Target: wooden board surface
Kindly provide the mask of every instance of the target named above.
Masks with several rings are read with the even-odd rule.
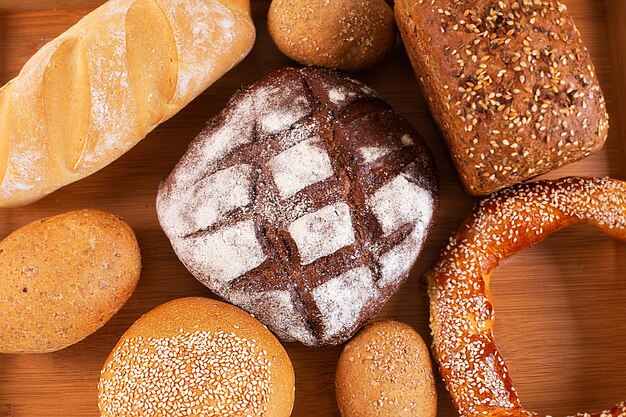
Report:
[[[108,210],[125,218],[135,229],[142,249],[143,271],[139,287],[128,303],[105,327],[82,342],[61,352],[43,355],[0,356],[0,417],[91,417],[98,416],[96,384],[103,361],[127,327],[142,314],[165,301],[189,295],[211,296],[180,264],[158,224],[155,209],[156,187],[184,152],[189,141],[201,130],[206,120],[220,110],[235,90],[242,84],[291,62],[274,47],[265,29],[268,1],[253,1],[253,12],[259,40],[248,58],[177,115],[116,162],[91,177],[67,187],[30,206],[16,209],[0,209],[0,238],[32,220],[66,211],[87,207]],[[525,407],[543,414],[564,415],[582,411],[598,411],[626,398],[626,328],[624,305],[626,301],[626,245],[612,240],[589,227],[570,228],[505,262],[494,274],[492,281],[497,313],[496,337]],[[354,76],[376,89],[419,130],[435,154],[441,177],[441,208],[439,222],[408,282],[387,304],[380,316],[398,319],[413,325],[423,336],[428,337],[428,317],[420,279],[451,232],[457,227],[475,201],[463,192],[415,82],[402,45],[398,42],[391,56],[383,64]],[[622,27],[626,17],[623,0],[566,0],[596,65],[613,121],[606,147],[594,156],[549,174],[550,179],[568,175],[599,175],[623,178],[626,136],[621,118],[626,100],[626,85],[624,81],[626,29]],[[65,30],[101,0],[1,0],[0,5],[0,86],[16,75],[25,62],[39,47]],[[296,369],[297,384],[294,417],[339,417],[334,398],[334,369],[342,347],[313,349],[294,344],[285,345]],[[443,385],[439,384],[439,416],[457,415]]]

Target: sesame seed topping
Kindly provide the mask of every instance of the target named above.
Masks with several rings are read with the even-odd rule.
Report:
[[[270,392],[270,373],[271,363],[265,350],[261,350],[254,341],[225,332],[198,331],[191,333],[184,333],[168,338],[146,338],[140,337],[126,340],[117,347],[103,369],[99,385],[100,399],[99,406],[103,417],[116,416],[132,417],[137,416],[188,416],[192,415],[213,416],[265,416]]]
[[[493,301],[486,288],[486,278],[500,261],[537,242],[565,226],[578,223],[588,223],[596,226],[614,238],[626,240],[626,183],[608,178],[582,178],[572,177],[556,181],[544,181],[519,185],[496,193],[478,203],[468,219],[451,238],[436,264],[428,274],[431,306],[431,326],[434,342],[434,352],[440,366],[441,373],[461,415],[474,416],[485,414],[493,415],[494,407],[500,407],[511,411],[510,415],[531,416],[536,415],[523,409],[514,390],[504,361],[497,350],[493,336],[494,316]],[[624,416],[625,402],[601,415]]]
[[[424,68],[433,73],[424,78],[431,83],[430,90],[441,91],[440,80],[449,86],[448,100],[439,107],[451,110],[435,115],[443,125],[451,126],[448,139],[462,148],[475,137],[484,138],[492,129],[505,132],[502,138],[511,141],[512,134],[523,138],[526,145],[526,156],[506,146],[497,147],[483,139],[466,164],[458,164],[469,168],[464,176],[481,178],[485,189],[493,190],[548,171],[561,165],[578,160],[600,148],[606,137],[608,122],[604,100],[590,57],[566,8],[558,0],[506,0],[478,3],[437,0],[417,7],[420,11],[414,15],[426,22],[433,16],[446,31],[445,35],[432,36],[433,50],[445,49],[440,67],[429,62]],[[454,157],[467,162],[468,154],[460,152]],[[581,138],[579,146],[569,145],[575,138]],[[493,165],[502,165],[506,168],[494,172]],[[560,144],[554,138],[570,139]],[[537,159],[542,157],[544,161],[539,165]]]

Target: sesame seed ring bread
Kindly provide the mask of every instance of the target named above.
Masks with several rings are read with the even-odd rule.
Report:
[[[99,408],[102,417],[164,416],[173,417],[183,416],[224,417],[234,416],[277,417],[290,417],[294,402],[294,371],[287,353],[275,337],[256,319],[237,307],[208,298],[192,297],[168,302],[150,311],[134,323],[122,337],[104,364],[99,383]]]
[[[521,185],[501,191],[480,202],[449,242],[436,264],[428,274],[432,332],[434,341],[433,350],[440,367],[441,374],[460,414],[464,416],[527,416],[536,414],[524,409],[520,403],[503,359],[496,347],[493,334],[494,308],[489,286],[490,274],[500,261],[570,225],[584,223],[593,225],[614,238],[626,241],[626,182],[611,179],[571,177],[555,181],[544,181]],[[592,416],[626,416],[626,401],[612,409]]]

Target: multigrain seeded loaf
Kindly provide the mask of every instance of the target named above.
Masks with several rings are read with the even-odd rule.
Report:
[[[447,144],[462,181],[469,193],[476,195],[487,194],[583,158],[601,148],[607,136],[608,120],[604,99],[587,50],[582,44],[580,35],[564,4],[554,0],[397,0],[395,4],[396,20],[420,85]]]
[[[157,199],[159,220],[177,255],[193,275],[218,295],[252,313],[285,341],[297,340],[311,346],[338,344],[348,339],[370,318],[375,315],[406,278],[435,220],[438,205],[437,174],[431,154],[415,130],[369,88],[336,72],[317,69],[284,69],[272,73],[240,90],[192,143],[189,149],[160,187]]]

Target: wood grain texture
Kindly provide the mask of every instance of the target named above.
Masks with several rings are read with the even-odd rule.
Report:
[[[0,238],[32,220],[74,209],[90,207],[108,210],[125,218],[135,229],[142,249],[143,273],[137,290],[128,303],[105,327],[79,344],[58,353],[32,356],[0,356],[0,417],[98,417],[96,385],[102,363],[128,325],[150,309],[171,299],[193,295],[210,296],[210,292],[195,280],[178,261],[159,226],[154,206],[157,186],[183,154],[189,141],[201,130],[206,120],[219,111],[240,85],[291,62],[274,47],[265,29],[268,1],[253,0],[253,13],[259,40],[248,58],[173,118],[111,166],[32,205],[16,209],[0,209]],[[626,295],[626,261],[625,246],[588,227],[577,227],[565,230],[511,259],[495,272],[492,280],[497,312],[496,339],[508,363],[522,401],[528,409],[559,416],[585,410],[598,410],[626,399],[626,323],[623,312]],[[380,316],[408,322],[424,336],[429,335],[427,311],[420,278],[433,261],[450,233],[459,225],[475,201],[463,192],[415,81],[402,46],[398,43],[385,63],[354,76],[376,89],[422,133],[435,155],[441,176],[441,210],[438,224],[410,278],[398,294],[391,299]],[[0,3],[0,86],[16,75],[25,61],[41,46],[77,21],[88,9],[102,3],[97,0],[5,0]],[[606,96],[612,123],[619,119],[625,92],[614,76],[626,74],[615,67],[611,52],[621,53],[626,44],[623,19],[610,26],[613,43],[609,41],[605,3],[593,0],[565,0],[591,53]],[[334,370],[342,347],[313,349],[294,344],[285,345],[296,369],[297,391],[293,417],[339,417],[334,395]],[[608,175],[623,179],[625,133],[618,123],[611,128],[605,148],[597,155],[544,176],[552,179],[567,175]],[[444,388],[439,384],[439,416],[457,415]],[[611,2],[623,8],[623,0],[605,0],[608,8]]]
[[[616,116],[612,121],[613,130],[617,130],[616,135],[621,138],[626,138],[626,47],[626,24],[626,2],[622,0],[605,0],[605,4],[610,51],[614,73],[613,87],[616,93],[615,98],[615,104]],[[623,160],[626,160],[626,141],[621,141]],[[626,176],[626,167],[624,167],[623,172]]]

